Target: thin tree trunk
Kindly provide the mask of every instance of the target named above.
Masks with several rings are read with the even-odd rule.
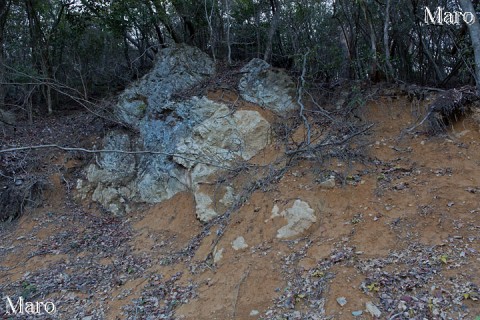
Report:
[[[423,53],[425,54],[432,65],[438,78],[439,82],[443,81],[445,77],[444,71],[438,66],[432,54],[426,44],[422,36],[421,39],[421,44]]]
[[[371,57],[370,68],[369,73],[369,78],[374,80],[378,80],[377,77],[377,65],[378,67],[377,55],[376,38],[373,23],[370,16],[366,3],[362,0],[360,3],[361,8],[364,14],[364,16],[369,28],[370,37]]]
[[[4,47],[4,31],[11,3],[11,1],[6,1],[2,0],[4,1],[0,1],[0,107],[4,107],[6,91],[5,88],[6,87],[5,83],[6,81],[5,74]]]
[[[162,1],[156,0],[151,0],[150,3],[154,6],[158,18],[162,23],[165,27],[171,36],[175,43],[181,43],[181,40],[179,36],[175,30],[165,10],[162,6]],[[86,1],[82,1],[83,4]]]
[[[260,15],[258,6],[256,7],[255,8],[255,20],[256,34],[257,48],[257,52],[256,57],[259,58],[260,58],[260,53],[261,47],[260,42],[261,44],[260,33],[260,29],[259,31],[260,25]]]
[[[232,64],[231,53],[231,47],[230,30],[231,26],[230,15],[230,0],[225,0],[225,2],[227,22],[226,39],[227,43],[227,59],[228,65],[231,65]]]
[[[52,99],[51,89],[49,85],[47,85],[46,87],[47,105],[48,113],[50,116],[53,112]]]
[[[467,25],[468,27],[474,52],[475,62],[475,77],[477,90],[477,95],[480,95],[480,24],[476,15],[475,9],[473,5],[471,0],[459,0],[460,5],[464,13],[468,12],[472,13],[474,18],[472,23]]]
[[[214,62],[216,62],[215,47],[215,37],[212,22],[214,4],[212,0],[212,7],[209,14],[207,4],[207,0],[204,1],[205,16],[208,24],[210,36],[210,44],[212,55]]]
[[[272,22],[271,22],[265,50],[263,59],[268,62],[269,62],[271,56],[273,43],[273,38],[278,27],[280,20],[280,15],[281,11],[278,5],[274,6],[272,1],[272,14],[273,12]]]
[[[158,22],[156,18],[156,14],[153,10],[151,2],[149,3],[147,3],[146,6],[148,9],[153,22],[152,23],[153,26],[156,33],[157,39],[160,46],[161,47],[163,48],[165,44],[165,41],[161,30],[158,24]]]
[[[394,77],[392,64],[391,63],[390,53],[389,40],[389,32],[388,32],[390,21],[390,0],[386,0],[385,20],[384,29],[384,37],[385,59],[386,66],[387,72],[387,78],[392,77]]]

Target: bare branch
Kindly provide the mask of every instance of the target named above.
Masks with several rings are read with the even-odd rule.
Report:
[[[304,55],[303,58],[303,62],[302,73],[300,77],[300,82],[297,94],[298,95],[297,100],[298,105],[299,103],[300,109],[300,116],[303,120],[305,127],[307,131],[307,140],[306,142],[307,146],[310,145],[311,139],[311,132],[309,123],[307,119],[304,114],[304,110],[305,108],[303,103],[302,100],[303,91],[305,84],[306,67],[307,57],[309,53],[310,49],[307,49],[307,51]]]
[[[112,113],[108,117],[99,113],[93,109],[99,107],[96,104],[84,98],[84,93],[83,93],[76,89],[68,86],[55,80],[46,77],[34,76],[15,69],[7,65],[3,64],[4,68],[13,72],[14,72],[31,80],[30,82],[26,82],[14,83],[10,82],[0,83],[0,85],[31,85],[38,86],[43,85],[51,88],[59,93],[68,97],[77,103],[91,113],[98,117],[108,121],[116,123],[124,127],[131,129],[127,124],[115,119]]]
[[[111,153],[134,154],[150,154],[163,155],[167,156],[180,158],[192,162],[205,164],[227,170],[235,170],[231,168],[221,164],[217,164],[209,159],[204,160],[194,159],[185,156],[181,154],[147,150],[131,151],[122,150],[114,149],[101,149],[97,150],[75,147],[63,147],[56,144],[47,144],[45,145],[39,145],[29,146],[15,147],[4,149],[0,149],[0,154],[4,153],[27,150],[44,149],[59,149],[65,151],[75,151],[89,153],[93,154],[102,153]]]
[[[291,150],[284,152],[288,155],[307,152],[320,149],[320,148],[324,147],[337,145],[341,145],[347,142],[356,136],[360,135],[366,132],[371,129],[374,125],[375,124],[371,124],[363,129],[352,134],[339,141],[328,142],[320,143],[316,145],[311,146],[307,146],[307,147],[294,150]]]

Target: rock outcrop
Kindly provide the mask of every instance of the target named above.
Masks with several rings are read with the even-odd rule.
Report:
[[[298,106],[293,100],[295,93],[295,84],[290,76],[284,70],[272,68],[268,63],[261,59],[255,58],[242,68],[241,72],[245,73],[240,81],[239,86],[240,93],[243,99],[271,110],[281,116],[298,108]]]
[[[165,103],[170,100],[174,93],[188,88],[196,84],[214,74],[215,68],[213,61],[204,53],[197,48],[183,45],[179,45],[174,47],[165,49],[161,51],[159,58],[152,70],[140,80],[126,90],[120,95],[118,104],[116,110],[121,120],[130,125],[139,128],[143,126],[144,121],[155,115],[167,117],[169,109],[164,107]]]
[[[268,144],[270,137],[270,123],[256,110],[232,110],[226,105],[212,101],[204,97],[194,97],[181,101],[172,101],[172,95],[204,80],[215,72],[212,60],[198,49],[186,46],[180,46],[163,50],[157,63],[151,72],[120,95],[116,111],[119,119],[139,131],[139,135],[114,130],[105,136],[102,149],[119,150],[154,151],[154,153],[142,153],[132,154],[115,152],[103,153],[99,156],[95,164],[91,164],[86,171],[86,180],[78,182],[77,187],[80,197],[86,198],[90,193],[93,200],[99,202],[105,209],[117,215],[132,209],[136,203],[158,203],[170,198],[181,191],[190,190],[194,193],[197,215],[201,221],[208,221],[219,214],[218,209],[228,208],[235,200],[235,191],[230,184],[215,189],[215,198],[207,186],[213,175],[221,170],[229,169],[240,161],[248,161]],[[281,87],[275,89],[281,97],[268,96],[272,105],[283,101],[283,105],[271,109],[276,111],[289,110]],[[270,91],[277,85],[263,79],[261,84]],[[253,73],[247,76],[246,84],[254,80]],[[268,94],[261,93],[260,100],[265,98]],[[266,66],[262,64],[263,72],[267,72]],[[253,100],[256,92],[250,92]]]

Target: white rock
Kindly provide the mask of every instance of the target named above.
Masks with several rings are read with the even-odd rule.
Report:
[[[237,251],[238,250],[244,249],[248,247],[248,245],[245,240],[243,236],[238,236],[232,243],[232,248]]]
[[[288,224],[277,231],[277,238],[281,238],[281,239],[294,237],[300,234],[309,228],[317,220],[313,210],[308,203],[297,199],[294,203],[292,207],[283,211],[280,215],[286,218],[288,222]]]
[[[212,219],[218,215],[218,214],[212,207],[213,202],[212,198],[208,195],[204,193],[200,192],[195,192],[194,196],[196,203],[196,213],[199,220],[203,222],[206,222]]]
[[[219,166],[228,167],[236,161],[250,159],[267,145],[270,129],[270,125],[257,111],[243,110],[238,111],[233,114],[226,105],[217,104],[217,109],[210,117],[193,128],[190,136],[180,140],[176,147],[176,153],[181,156],[174,157],[174,161],[188,169],[192,169],[190,181],[190,185],[194,191],[197,217],[206,223],[221,213],[216,211],[212,195],[207,194],[199,188],[202,183],[209,182],[210,176],[219,170]],[[227,207],[234,203],[233,188],[227,187],[223,190],[225,193],[219,202]],[[205,164],[206,161],[215,165]]]
[[[236,127],[238,131],[237,133],[242,142],[242,147],[238,154],[245,160],[249,160],[267,145],[269,137],[270,125],[257,111],[245,110],[239,110],[233,115]]]
[[[279,207],[275,204],[272,209],[272,213],[271,218],[272,219],[280,216],[279,211]]]
[[[250,316],[255,316],[259,315],[259,311],[257,310],[253,310],[250,312]]]
[[[345,297],[339,297],[337,298],[336,299],[337,303],[341,306],[343,307],[344,306],[347,304],[347,301]]]
[[[233,191],[234,191],[232,187],[228,186],[226,187],[226,191],[222,199],[218,201],[220,202],[220,203],[227,207],[231,206],[234,202],[235,201],[235,197]]]
[[[238,111],[233,114],[226,105],[217,104],[217,109],[211,117],[196,126],[192,130],[192,135],[180,140],[176,147],[176,153],[183,157],[174,157],[174,160],[187,168],[193,167],[196,161],[209,161],[214,164],[228,167],[230,162],[237,159],[249,160],[267,145],[269,137],[270,125],[257,111],[245,110]]]
[[[381,312],[373,303],[369,301],[370,302],[366,302],[366,310],[374,317],[379,318],[381,316]]]
[[[224,249],[222,248],[218,250],[215,247],[214,254],[214,263],[218,263],[223,257],[223,255]]]

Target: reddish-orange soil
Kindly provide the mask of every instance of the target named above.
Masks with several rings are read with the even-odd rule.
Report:
[[[333,158],[322,164],[305,160],[292,167],[277,183],[254,192],[239,209],[232,213],[223,234],[218,241],[215,225],[192,248],[190,254],[184,251],[205,228],[196,218],[193,197],[186,191],[160,204],[133,212],[123,217],[113,218],[101,212],[93,205],[72,203],[64,180],[74,178],[57,174],[49,176],[53,191],[46,192],[43,207],[26,211],[18,221],[2,225],[0,232],[0,293],[13,296],[32,289],[29,285],[35,285],[37,291],[27,293],[36,300],[48,298],[58,302],[58,319],[149,319],[142,311],[143,304],[154,303],[159,308],[172,298],[170,290],[180,292],[192,288],[193,296],[178,294],[178,303],[173,303],[173,319],[296,319],[307,319],[315,293],[298,289],[306,279],[319,282],[315,287],[324,308],[317,319],[372,319],[365,309],[365,303],[371,301],[382,310],[381,319],[406,319],[403,311],[415,318],[417,305],[407,299],[405,310],[399,304],[401,296],[426,297],[425,308],[430,310],[430,319],[441,319],[441,312],[445,312],[445,319],[476,319],[480,314],[478,288],[480,282],[480,124],[470,115],[450,127],[447,135],[433,137],[420,133],[404,133],[416,120],[412,115],[412,106],[405,98],[392,99],[380,97],[360,109],[363,121],[375,124],[368,136],[363,139],[363,151],[368,161]],[[318,221],[299,238],[291,241],[276,239],[277,230],[287,223],[281,218],[270,219],[274,204],[281,210],[291,206],[296,198],[306,201],[315,211]],[[265,165],[282,156],[282,146],[274,143],[254,158],[253,163]],[[214,92],[209,97],[232,103],[235,108],[260,108],[236,100],[235,94]],[[336,186],[330,190],[319,185],[324,170],[336,175]],[[239,236],[243,236],[249,248],[235,251],[230,244]],[[81,168],[85,163],[68,161],[59,162],[70,170]],[[210,255],[222,249],[223,257],[214,265]],[[387,298],[397,302],[391,311],[382,309]],[[293,290],[292,306],[285,303],[289,290]],[[344,296],[348,303],[342,307],[335,300]],[[96,280],[95,273],[103,273],[110,279]],[[355,318],[352,311],[363,310],[362,315]],[[58,274],[52,279],[45,277],[50,271]],[[154,290],[164,286],[163,296]],[[148,300],[155,292],[158,302]],[[118,242],[108,240],[107,235],[115,236]],[[266,118],[273,118],[268,112],[262,111]],[[420,255],[425,268],[418,264]],[[48,287],[41,281],[52,281]],[[420,272],[417,277],[409,272]]]

